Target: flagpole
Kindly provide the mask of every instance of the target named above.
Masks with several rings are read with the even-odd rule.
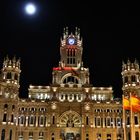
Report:
[[[130,118],[131,116],[130,123],[130,130],[131,136],[131,140],[134,140],[133,138],[134,136],[134,134],[133,131],[134,133],[133,128],[133,124],[134,126],[133,121],[133,116],[132,105],[132,101],[131,96],[132,96],[130,91],[130,99],[129,97],[130,101]]]
[[[126,140],[126,124],[125,115],[124,102],[124,95],[122,95],[123,99],[123,123],[124,135],[124,140]]]

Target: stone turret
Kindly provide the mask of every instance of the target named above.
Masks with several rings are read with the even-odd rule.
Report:
[[[20,66],[20,59],[16,59],[16,57],[13,57],[11,60],[8,56],[4,59],[3,66],[3,67],[1,71],[1,82],[3,83],[1,87],[1,91],[4,97],[9,98],[14,98],[18,97],[19,88],[20,86],[19,82],[20,78],[20,71],[21,73]]]
[[[134,62],[131,62],[128,58],[127,63],[124,63],[123,61],[122,66],[122,74],[121,72],[122,76],[122,83],[123,81],[122,89],[125,95],[126,94],[128,93],[128,95],[130,91],[132,92],[136,92],[137,90],[137,93],[139,88],[140,90],[140,74],[139,65],[136,59]]]

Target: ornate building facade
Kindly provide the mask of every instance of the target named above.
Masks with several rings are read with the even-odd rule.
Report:
[[[20,86],[19,82],[20,78],[20,61],[15,58],[11,59],[7,57],[4,61],[0,77],[0,136],[1,140],[124,140],[122,139],[129,140],[132,138],[131,134],[134,134],[134,140],[139,140],[140,130],[140,114],[136,112],[132,114],[132,121],[130,118],[130,110],[123,111],[122,100],[113,99],[113,92],[112,87],[93,87],[90,82],[89,69],[84,67],[82,59],[83,49],[83,45],[79,29],[76,28],[74,33],[69,34],[67,27],[63,34],[60,45],[60,59],[58,67],[54,67],[52,73],[52,84],[48,86],[38,86],[30,85],[29,88],[28,99],[23,99],[19,98],[19,90]],[[139,87],[140,89],[140,72],[138,62],[131,63],[129,60],[125,65],[123,62],[122,72],[123,87],[122,85],[123,95],[129,97],[128,93],[135,91],[140,98]]]

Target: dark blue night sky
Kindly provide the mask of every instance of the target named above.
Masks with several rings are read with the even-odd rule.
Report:
[[[129,58],[132,62],[136,58],[140,63],[140,9],[136,3],[111,3],[107,2],[79,1],[44,0],[38,1],[39,0],[30,1],[35,3],[38,7],[38,13],[32,17],[26,15],[23,11],[23,6],[28,0],[9,0],[2,3],[1,29],[0,48],[0,65],[2,69],[2,64],[4,57],[8,54],[10,58],[15,55],[21,58],[21,80],[20,97],[27,97],[28,89],[29,84],[42,85],[47,85],[51,84],[51,80],[52,67],[57,66],[60,58],[59,51],[60,37],[62,36],[63,28],[67,26],[69,27],[69,31],[73,32],[76,26],[81,29],[81,36],[83,37],[84,49],[83,59],[85,67],[89,67],[90,71],[90,79],[93,86],[113,86],[115,97],[121,97],[122,92],[121,89],[122,82],[121,81],[121,72],[122,60],[126,61]]]

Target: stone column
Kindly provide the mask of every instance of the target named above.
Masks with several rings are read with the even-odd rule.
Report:
[[[18,119],[19,119],[18,115],[16,115],[16,127],[18,124]]]
[[[85,140],[85,128],[83,126],[81,129],[81,140]]]
[[[10,129],[12,129],[12,140],[18,140],[17,136],[16,135],[16,127],[14,126],[15,127]],[[10,136],[10,133],[9,134]]]
[[[23,138],[24,140],[28,140],[29,138],[29,132],[27,131],[23,133]]]
[[[46,113],[45,117],[46,117],[45,127],[47,127],[48,123],[48,118]]]
[[[93,117],[93,128],[95,128],[95,114]]]
[[[105,115],[103,111],[103,128],[105,128]]]
[[[55,138],[56,140],[60,140],[60,130],[57,128],[55,131]]]
[[[113,114],[112,118],[113,116],[112,120],[113,118],[113,128],[115,128],[115,118],[114,120],[115,116]]]
[[[34,131],[33,134],[33,140],[38,140],[39,132],[38,131]]]
[[[36,114],[36,121],[35,125],[37,128],[38,124],[38,114]]]
[[[92,140],[93,138],[93,134],[92,130],[94,129],[90,128],[89,127],[88,133],[89,131],[89,140]]]
[[[97,135],[96,137],[96,132],[93,128],[92,135],[92,139],[90,140],[94,139],[92,140],[96,140]]]
[[[26,126],[28,126],[28,116],[26,116]]]
[[[117,138],[116,132],[115,129],[111,135],[112,136],[112,140],[116,140]]]
[[[104,130],[103,128],[102,139],[102,140],[106,140],[107,139],[106,134],[105,128]]]
[[[5,128],[5,140],[8,140],[9,139],[9,135],[8,132],[9,132],[8,128],[9,127]]]

